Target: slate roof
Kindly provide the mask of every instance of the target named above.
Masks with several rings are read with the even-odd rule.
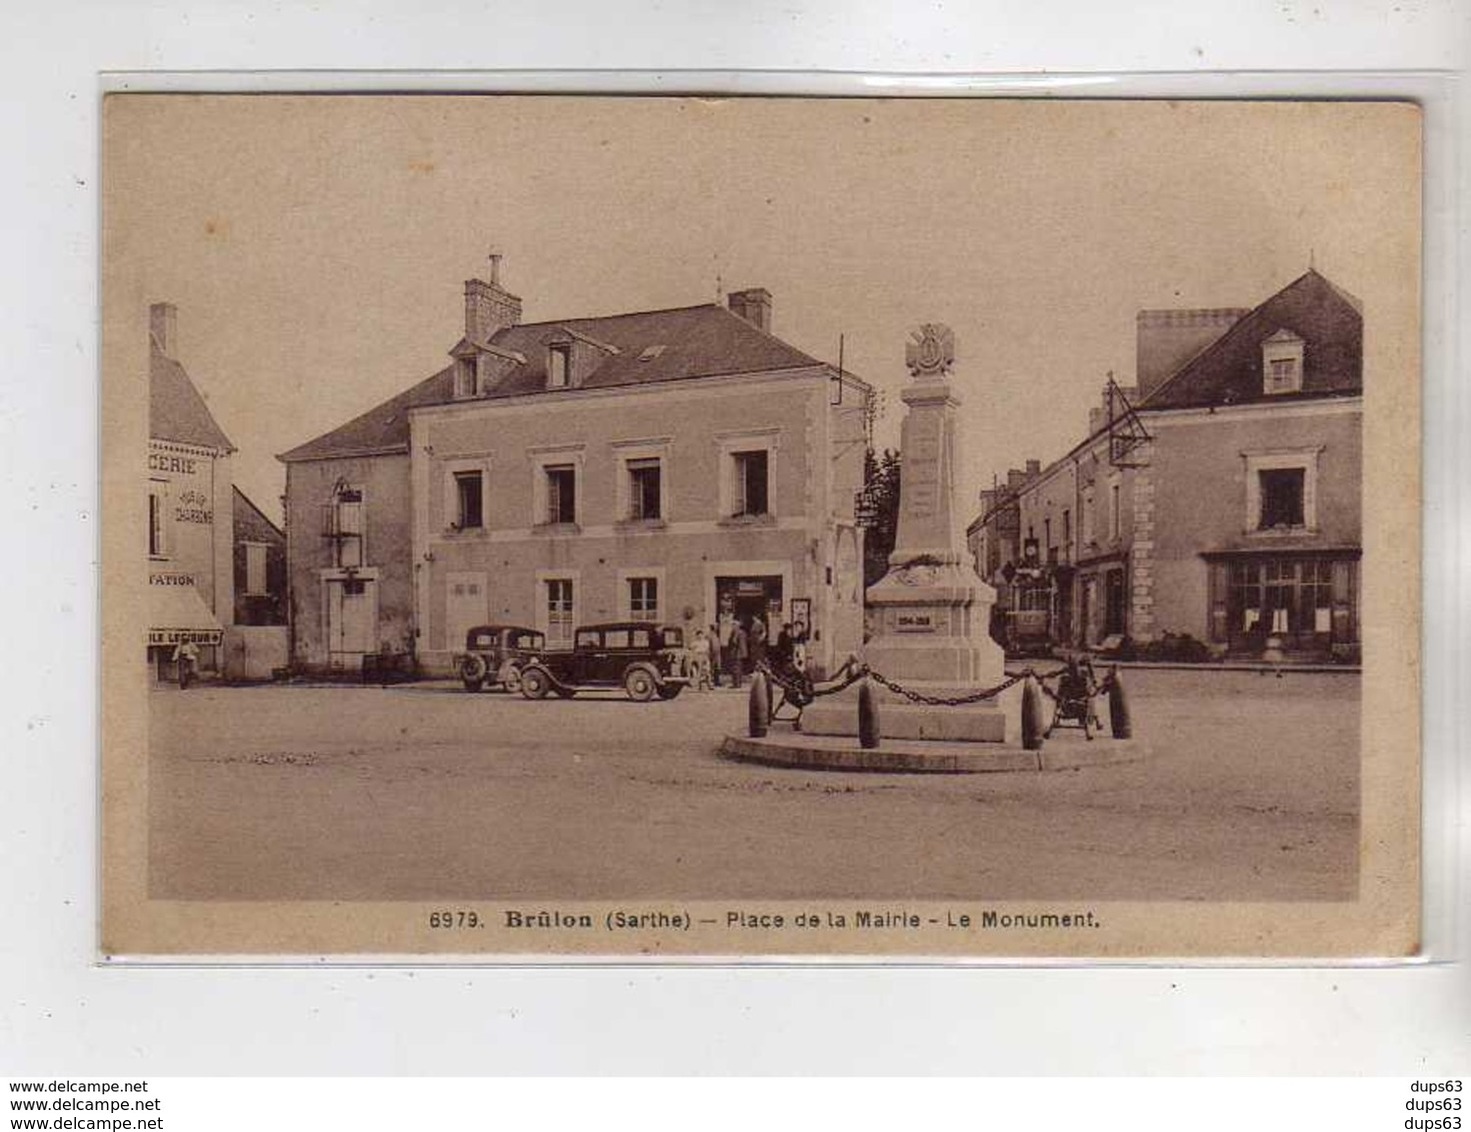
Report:
[[[283,462],[290,462],[340,456],[408,450],[409,434],[408,410],[416,406],[442,403],[452,399],[454,367],[449,366],[403,392],[329,432],[278,456]]]
[[[235,542],[248,541],[279,545],[284,547],[285,541],[284,532],[237,486],[232,485],[233,538]]]
[[[1166,409],[1265,401],[1280,402],[1362,392],[1362,310],[1358,300],[1311,269],[1233,324],[1223,335],[1180,368],[1135,408]],[[1285,329],[1304,340],[1302,391],[1295,394],[1265,394],[1261,344]]]
[[[571,335],[618,351],[602,355],[578,388],[594,389],[647,384],[731,374],[764,372],[820,365],[819,361],[758,328],[720,305],[715,304],[596,317],[521,324],[498,331],[490,342],[500,350],[522,355],[526,362],[514,364],[478,402],[547,392],[548,344]],[[338,428],[279,456],[286,462],[360,453],[408,450],[408,409],[453,400],[453,365]]]
[[[235,451],[234,446],[212,416],[205,401],[181,364],[166,355],[150,336],[150,438],[214,448],[229,452]]]

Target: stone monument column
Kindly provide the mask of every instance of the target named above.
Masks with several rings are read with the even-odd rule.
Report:
[[[866,603],[873,632],[862,657],[872,670],[916,693],[943,698],[962,697],[1003,682],[1003,651],[989,636],[990,612],[996,592],[976,574],[966,553],[953,491],[957,462],[955,412],[960,404],[948,377],[954,362],[954,334],[944,325],[928,323],[915,332],[905,354],[912,379],[901,395],[907,409],[901,432],[901,485],[896,543],[886,576],[867,590]],[[922,705],[880,687],[882,735],[894,738],[1000,742],[1008,740],[1007,718],[1020,711],[1011,694],[960,707]],[[818,700],[803,712],[801,729],[814,734],[856,734],[856,713],[843,695]],[[1020,734],[1013,723],[1013,741]]]

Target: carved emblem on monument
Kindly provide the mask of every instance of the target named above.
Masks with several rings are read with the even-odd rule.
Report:
[[[938,571],[935,565],[928,563],[908,564],[900,569],[893,575],[895,581],[907,586],[928,586],[934,584],[938,575]]]
[[[955,356],[955,336],[953,331],[943,323],[922,324],[911,336],[911,341],[906,344],[906,364],[913,377],[943,377],[952,367]]]

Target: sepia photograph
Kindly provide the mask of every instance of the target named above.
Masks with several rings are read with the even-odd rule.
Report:
[[[1421,111],[1402,102],[112,93],[104,101],[102,141],[102,953],[107,956],[874,959],[1396,958],[1419,951]]]

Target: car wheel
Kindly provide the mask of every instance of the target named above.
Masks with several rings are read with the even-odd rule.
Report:
[[[657,681],[653,673],[644,667],[635,667],[626,671],[624,679],[624,688],[630,699],[639,702],[646,702],[654,698],[658,689]]]
[[[509,693],[519,692],[521,688],[521,668],[517,665],[509,664],[503,669],[502,684],[503,688]]]
[[[523,671],[520,676],[520,691],[524,698],[535,700],[539,700],[545,697],[549,689],[549,679],[545,673],[538,669],[532,668]]]
[[[465,688],[469,692],[479,692],[487,674],[487,667],[483,658],[472,654],[463,658],[460,667],[460,675]]]

